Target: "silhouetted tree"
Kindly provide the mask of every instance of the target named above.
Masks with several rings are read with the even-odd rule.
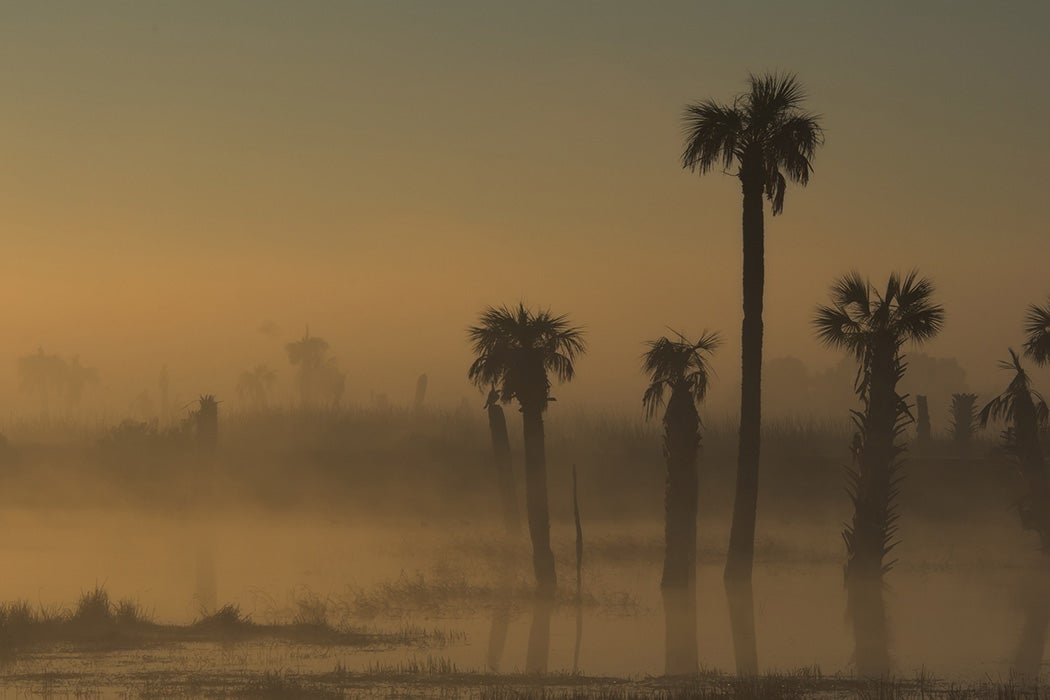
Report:
[[[855,466],[848,470],[848,489],[854,508],[853,522],[843,531],[848,557],[845,570],[850,615],[854,625],[857,668],[862,675],[881,675],[888,671],[887,637],[881,590],[882,576],[893,564],[884,562],[884,557],[895,545],[900,457],[905,448],[897,440],[912,418],[905,397],[897,394],[897,385],[907,369],[902,348],[906,342],[920,344],[934,337],[943,326],[944,310],[932,301],[933,283],[913,272],[902,278],[892,273],[883,293],[855,272],[838,280],[831,289],[831,306],[819,306],[814,323],[819,339],[826,345],[848,351],[859,364],[855,388],[863,407],[852,415],[857,430],[852,445]]]
[[[504,412],[500,404],[498,391],[493,387],[489,392],[485,403],[493,448],[494,463],[502,507],[505,529],[508,535],[516,534],[519,530],[519,522],[509,436]]]
[[[414,398],[413,407],[414,412],[420,413],[423,409],[428,382],[428,378],[425,373],[420,375],[417,379]]]
[[[726,569],[727,580],[751,581],[758,486],[761,420],[762,316],[764,279],[764,196],[770,201],[773,215],[781,214],[788,180],[806,186],[811,174],[811,162],[819,145],[823,144],[823,133],[817,117],[801,109],[806,95],[795,75],[749,75],[749,89],[727,105],[708,99],[686,106],[685,117],[686,142],[682,157],[683,168],[703,174],[715,169],[733,173],[741,182],[743,198],[743,302],[741,412],[736,493]]]
[[[1029,306],[1025,320],[1025,333],[1024,352],[1025,356],[1031,359],[1040,367],[1050,363],[1050,300],[1047,304],[1044,308],[1034,304]]]
[[[651,419],[665,402],[665,393],[669,390],[663,419],[666,468],[665,485],[665,556],[661,582],[665,612],[666,673],[673,675],[695,673],[698,668],[698,650],[695,591],[698,484],[697,459],[701,444],[699,406],[706,396],[710,373],[707,360],[720,342],[717,334],[704,333],[695,343],[680,334],[674,339],[663,337],[649,343],[649,350],[643,357],[643,370],[651,382],[642,398],[647,419]]]
[[[208,394],[199,397],[198,406],[194,414],[194,424],[198,447],[204,452],[211,453],[216,449],[218,437],[218,402],[214,395]]]
[[[1048,424],[1048,409],[1046,401],[1034,388],[1016,353],[1010,348],[1011,360],[999,363],[1002,369],[1012,372],[1013,376],[1005,391],[985,405],[979,415],[981,427],[986,427],[989,422],[1002,421],[1007,425],[1001,435],[1004,450],[1016,461],[1025,486],[1025,493],[1018,502],[1019,515],[1023,529],[1033,530],[1039,535],[1043,552],[1050,556],[1050,485],[1047,478],[1044,452],[1040,440],[1040,432]]]
[[[328,356],[329,344],[322,337],[310,336],[308,328],[300,340],[286,344],[286,350],[290,363],[298,368],[297,375],[297,386],[301,402],[308,407],[319,404],[337,405],[345,389],[345,376],[339,369],[335,359]]]
[[[249,371],[242,372],[238,379],[236,387],[239,398],[257,409],[265,408],[268,404],[269,394],[276,380],[276,371],[261,363]]]
[[[976,405],[977,395],[970,393],[957,393],[952,395],[951,418],[952,437],[956,445],[963,446],[969,443],[977,428],[977,410]]]
[[[696,464],[701,442],[698,408],[706,396],[709,378],[708,358],[721,342],[716,334],[704,333],[696,343],[680,335],[674,339],[663,337],[648,343],[649,349],[643,357],[643,372],[651,379],[643,397],[643,406],[647,418],[651,419],[665,403],[665,393],[669,392],[663,419],[666,468],[665,485],[665,557],[661,585],[665,587],[682,587],[695,580],[698,483]]]
[[[551,373],[560,382],[570,382],[575,374],[575,361],[585,350],[582,329],[571,325],[566,316],[554,316],[547,310],[532,311],[520,303],[516,309],[490,307],[481,314],[479,324],[467,329],[476,358],[468,371],[468,377],[480,387],[496,386],[502,402],[518,401],[523,419],[526,477],[526,502],[538,596],[552,597],[557,589],[554,558],[550,545],[550,534],[543,415],[550,401]]]

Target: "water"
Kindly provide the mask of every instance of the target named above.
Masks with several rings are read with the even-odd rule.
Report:
[[[159,622],[187,623],[196,618],[194,555],[200,538],[212,537],[219,602],[235,602],[257,622],[286,621],[295,613],[296,600],[308,596],[327,601],[332,622],[381,631],[417,628],[442,631],[445,641],[429,645],[346,647],[265,642],[172,645],[161,648],[85,653],[67,650],[22,654],[6,663],[3,674],[8,679],[48,669],[129,677],[179,668],[233,677],[246,671],[290,670],[296,673],[329,673],[338,668],[357,671],[442,659],[462,670],[485,671],[495,659],[500,672],[524,671],[533,612],[527,595],[513,598],[501,655],[496,660],[490,647],[494,612],[492,587],[506,566],[481,545],[490,540],[468,523],[439,525],[403,520],[377,524],[343,519],[251,513],[226,514],[200,526],[181,515],[85,511],[75,512],[8,511],[2,517],[0,600],[26,599],[45,608],[72,605],[82,592],[104,583],[113,599],[136,598]],[[918,673],[959,680],[1007,678],[1023,622],[1022,581],[1035,560],[1017,533],[1017,545],[1009,549],[976,547],[966,560],[929,541],[902,547],[902,564],[888,576],[887,601],[895,672],[906,677]],[[594,676],[659,676],[664,670],[664,624],[658,580],[659,527],[608,524],[589,528],[592,545],[586,562],[584,588],[593,598],[584,608],[578,670]],[[851,670],[852,639],[845,617],[845,595],[832,530],[800,550],[757,563],[754,584],[759,661],[762,671],[817,666],[825,673]],[[697,581],[699,654],[702,667],[732,671],[734,662],[718,552],[703,555]],[[577,639],[576,609],[567,602],[552,611],[548,670],[573,670]],[[390,594],[379,611],[363,612],[353,601],[398,579],[416,581],[421,574],[424,585],[413,595]],[[558,552],[563,589],[572,587],[571,544],[563,541]],[[528,582],[527,558],[511,567],[509,579],[519,592]],[[641,544],[636,553],[611,546],[627,535]],[[425,586],[446,587],[443,601],[427,602]],[[463,583],[476,584],[486,595],[460,594]],[[802,530],[784,537],[813,538]]]

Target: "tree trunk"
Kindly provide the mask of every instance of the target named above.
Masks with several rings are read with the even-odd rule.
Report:
[[[554,558],[550,543],[550,525],[548,501],[544,430],[542,411],[539,407],[522,406],[526,476],[526,501],[530,538],[532,543],[534,568],[537,584],[537,596],[553,599],[557,585]]]
[[[761,421],[761,376],[763,325],[762,318],[764,283],[764,231],[762,189],[762,173],[753,166],[745,165],[740,174],[743,192],[743,303],[741,405],[736,489],[725,577],[735,581],[750,581],[752,573],[758,489]]]
[[[661,585],[665,588],[684,588],[695,582],[696,568],[697,508],[698,495],[697,458],[700,442],[698,417],[695,404],[687,388],[682,386],[673,388],[664,417],[665,436],[664,447],[667,468],[665,492],[665,556]]]
[[[867,405],[862,420],[862,440],[857,457],[857,479],[851,539],[848,544],[847,579],[858,577],[877,579],[881,582],[891,515],[894,463],[899,451],[895,443],[899,398],[896,392],[898,377],[898,366],[895,347],[890,339],[881,339],[872,351]]]
[[[856,478],[852,528],[844,534],[847,545],[847,561],[845,572],[847,595],[847,611],[853,630],[855,646],[854,658],[858,675],[865,677],[884,677],[890,670],[887,625],[883,592],[884,557],[888,550],[893,527],[892,514],[895,462],[901,450],[895,443],[900,407],[896,386],[901,374],[895,339],[886,336],[873,341],[869,371],[866,406],[860,420],[861,440],[855,454]]]
[[[927,396],[923,395],[916,395],[917,419],[917,442],[924,443],[928,443],[931,438],[931,427]]]
[[[511,453],[508,432],[503,408],[491,397],[487,406],[488,419],[494,454],[494,463],[502,507],[505,530],[508,535],[518,534],[520,528],[511,458]]]

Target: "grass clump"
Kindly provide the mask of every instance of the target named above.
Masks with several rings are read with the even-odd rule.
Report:
[[[241,631],[254,625],[249,614],[245,614],[237,604],[227,603],[213,612],[207,614],[202,611],[201,616],[192,626],[198,629],[205,629],[219,631]]]

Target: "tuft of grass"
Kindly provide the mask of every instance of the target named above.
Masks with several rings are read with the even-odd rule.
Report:
[[[101,627],[115,624],[114,612],[109,595],[104,586],[97,584],[93,590],[82,593],[70,620],[75,625],[86,627]]]
[[[193,627],[218,631],[241,631],[254,625],[249,614],[244,614],[238,604],[228,603],[208,615],[203,613],[201,617],[193,623]]]
[[[296,611],[292,619],[293,624],[313,627],[330,628],[329,612],[330,604],[329,600],[312,593],[307,592],[295,600]]]
[[[153,623],[153,617],[151,613],[147,613],[141,604],[137,601],[126,598],[119,600],[113,611],[114,618],[117,624],[126,626],[145,625]]]

